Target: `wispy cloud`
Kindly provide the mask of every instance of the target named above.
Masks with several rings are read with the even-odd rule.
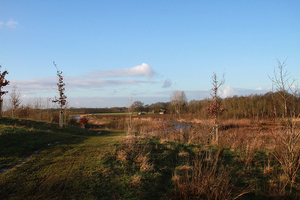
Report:
[[[56,77],[49,77],[51,78],[38,79],[20,80],[12,80],[11,79],[10,84],[6,89],[8,90],[12,89],[13,86],[17,86],[20,91],[21,91],[22,95],[34,95],[38,93],[48,93],[52,91],[56,91]]]
[[[12,28],[16,28],[16,25],[18,25],[18,22],[17,22],[12,19],[10,20],[7,22],[6,21],[6,26]]]
[[[145,77],[150,81],[156,73],[152,67],[152,66],[145,63],[141,63],[143,64],[130,68],[121,69],[111,70],[95,70],[92,74],[88,75],[86,75],[90,78],[110,78],[129,77]]]
[[[67,88],[74,91],[82,89],[91,91],[96,90],[104,90],[110,91],[116,88],[131,86],[140,86],[143,84],[157,84],[157,82],[144,80],[140,78],[135,78],[141,76],[150,79],[156,74],[151,65],[150,65],[144,63],[138,66],[127,69],[109,70],[102,70],[102,72],[95,75],[77,76],[65,76],[64,79]],[[57,92],[57,76],[52,76],[52,77],[36,79],[24,80],[11,80],[11,86],[16,85],[21,90],[23,94],[28,95],[33,95],[39,93],[52,93]]]
[[[15,29],[18,24],[18,22],[17,22],[12,19],[10,20],[5,23],[2,21],[0,21],[0,29],[4,27],[6,27]]]
[[[66,81],[67,86],[70,88],[74,88],[91,89],[97,89],[101,88],[112,87],[128,85],[138,85],[144,83],[149,83],[146,81],[144,81],[132,79],[109,80],[101,79],[77,79],[80,77],[69,77],[65,79]]]

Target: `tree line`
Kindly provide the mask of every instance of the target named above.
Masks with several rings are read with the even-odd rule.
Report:
[[[285,107],[277,100],[281,98],[281,92],[268,92],[264,94],[259,94],[244,96],[236,96],[220,99],[220,100],[225,110],[222,113],[221,118],[225,119],[229,119],[233,118],[235,119],[248,118],[263,118],[284,117],[286,113],[290,116],[291,114],[298,117],[300,113],[300,99],[299,95],[289,94],[289,98],[286,103],[287,103],[287,111],[285,111]],[[178,105],[171,101],[169,102],[159,102],[148,105],[143,105],[143,103],[138,101],[134,102],[133,105],[135,108],[135,111],[140,112],[149,112],[158,113],[162,109],[166,109],[168,114],[172,114],[176,115],[179,111],[181,115],[192,114],[199,118],[203,119],[208,118],[208,114],[205,109],[210,108],[209,100],[208,98],[202,100],[198,100],[184,101]]]

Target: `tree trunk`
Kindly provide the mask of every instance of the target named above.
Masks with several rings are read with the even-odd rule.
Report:
[[[218,125],[216,123],[215,128],[215,134],[217,146],[219,144],[218,139]]]
[[[59,124],[59,128],[61,128],[62,130],[63,126],[63,112],[61,109],[60,113]]]
[[[0,99],[0,117],[2,117],[2,101],[4,100]]]
[[[16,117],[15,116],[15,108],[13,108],[12,111],[12,118]]]
[[[287,100],[285,98],[284,103],[284,118],[287,117]]]

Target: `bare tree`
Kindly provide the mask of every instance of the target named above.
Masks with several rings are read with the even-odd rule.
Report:
[[[296,181],[296,177],[300,169],[300,137],[299,124],[298,126],[294,119],[296,116],[296,107],[294,106],[288,107],[288,100],[293,97],[299,97],[299,91],[298,87],[294,87],[295,79],[292,79],[287,70],[283,70],[286,66],[286,61],[282,62],[278,61],[278,66],[279,74],[276,73],[274,68],[274,77],[272,78],[269,77],[276,89],[276,93],[278,98],[272,96],[274,100],[279,102],[283,108],[284,112],[280,123],[285,125],[279,130],[274,127],[274,130],[271,130],[276,144],[274,153],[273,154],[280,164],[286,179],[281,188],[280,193],[284,195],[286,186],[290,183],[290,194],[292,191],[293,185]],[[275,105],[273,109],[276,109]]]
[[[59,127],[62,128],[63,128],[63,111],[66,104],[66,100],[67,96],[63,93],[65,93],[65,83],[63,81],[62,71],[60,71],[57,67],[56,63],[53,60],[53,63],[57,70],[58,83],[57,83],[59,94],[59,98],[55,97],[55,99],[51,102],[58,103],[60,107],[59,123]]]
[[[12,118],[16,117],[15,116],[15,110],[20,106],[21,102],[20,96],[20,92],[17,91],[17,86],[13,86],[13,89],[11,93],[10,94],[10,98],[12,109]]]
[[[184,91],[173,91],[173,92],[170,97],[170,102],[173,107],[175,111],[175,114],[178,114],[180,118],[180,114],[182,113],[183,108],[187,103],[187,98]]]
[[[51,103],[52,105],[52,101],[51,98],[47,97],[46,100],[45,106],[46,110],[47,119],[51,124],[53,120],[53,116],[51,112],[50,114],[50,108],[52,107]]]
[[[283,106],[284,114],[283,112],[283,117],[287,117],[288,113],[288,108],[287,104],[288,100],[292,95],[295,91],[292,89],[295,81],[295,79],[291,79],[290,73],[286,70],[285,71],[286,64],[286,60],[283,62],[281,63],[278,59],[277,61],[278,65],[277,68],[279,72],[277,73],[275,67],[274,70],[274,77],[268,77],[270,78],[278,93],[280,97],[279,101],[281,101],[281,105]]]
[[[222,106],[221,98],[218,95],[219,88],[225,83],[225,78],[224,80],[225,73],[224,73],[222,78],[220,81],[219,78],[215,72],[213,72],[212,81],[212,87],[213,85],[212,92],[213,90],[212,98],[213,99],[209,100],[209,108],[207,109],[206,110],[208,114],[214,121],[213,132],[214,130],[214,137],[216,141],[217,145],[218,143],[218,128],[219,124],[218,119],[219,117],[225,110]]]
[[[3,101],[2,96],[6,94],[7,93],[9,92],[7,91],[3,91],[3,87],[7,86],[8,84],[9,86],[9,81],[5,79],[5,77],[8,73],[8,71],[4,70],[6,71],[2,72],[1,71],[2,66],[0,64],[0,117],[2,117],[2,103]]]
[[[32,117],[37,120],[41,120],[42,118],[42,113],[45,106],[45,104],[42,98],[43,97],[35,97],[32,101],[31,105],[33,109],[34,109],[32,114],[34,115]]]

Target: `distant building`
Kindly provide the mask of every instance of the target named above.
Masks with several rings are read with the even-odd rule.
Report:
[[[160,109],[159,112],[159,114],[166,114],[166,109]]]

